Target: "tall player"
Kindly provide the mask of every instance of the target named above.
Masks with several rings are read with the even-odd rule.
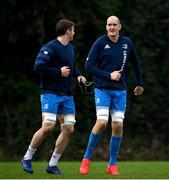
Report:
[[[127,64],[130,59],[133,65],[136,78],[136,86],[134,90],[134,94],[138,96],[142,94],[143,90],[143,85],[139,60],[135,50],[131,41],[128,37],[123,36],[118,33],[121,29],[121,24],[119,18],[115,16],[110,16],[107,20],[106,28],[107,34],[97,39],[91,48],[86,61],[86,69],[93,75],[95,84],[95,99],[97,118],[96,122],[94,126],[90,135],[86,151],[80,167],[80,174],[87,174],[89,170],[90,163],[93,151],[96,148],[100,141],[102,134],[108,123],[109,113],[112,121],[112,134],[110,140],[110,157],[109,162],[107,166],[107,173],[110,174],[115,175],[119,174],[118,167],[116,162],[122,139],[123,127],[123,121],[126,109],[126,78]]]

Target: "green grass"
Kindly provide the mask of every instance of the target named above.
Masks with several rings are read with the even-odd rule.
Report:
[[[169,162],[154,161],[148,162],[147,161],[143,162],[136,161],[134,162],[119,162],[118,165],[119,165],[120,175],[116,176],[108,175],[106,174],[106,170],[107,162],[92,162],[90,168],[90,173],[87,175],[81,175],[79,174],[79,170],[80,162],[59,162],[59,167],[64,175],[59,175],[59,176],[51,174],[47,174],[44,170],[46,168],[47,162],[33,162],[34,174],[30,174],[26,173],[22,170],[20,162],[1,162],[0,165],[0,179],[54,179],[169,179]]]

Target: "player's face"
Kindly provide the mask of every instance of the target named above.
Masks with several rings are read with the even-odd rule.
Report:
[[[113,37],[120,35],[119,34],[120,28],[121,30],[121,25],[118,19],[114,17],[109,17],[111,18],[108,18],[106,26],[106,29],[108,33],[108,36]]]
[[[74,35],[75,33],[73,25],[72,28],[67,31],[68,36],[70,41],[73,40]]]

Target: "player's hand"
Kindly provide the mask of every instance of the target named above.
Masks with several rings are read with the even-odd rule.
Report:
[[[111,80],[114,80],[119,81],[120,77],[121,79],[121,75],[120,71],[114,71],[109,75],[111,76]]]
[[[77,79],[79,83],[81,82],[85,83],[87,81],[85,77],[83,76],[78,76]]]
[[[143,93],[144,89],[143,87],[139,86],[137,86],[134,90],[134,94],[137,96],[141,95]]]
[[[63,66],[61,69],[61,76],[64,77],[68,77],[70,75],[70,71],[69,66]]]

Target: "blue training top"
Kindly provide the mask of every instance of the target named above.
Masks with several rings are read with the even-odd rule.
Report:
[[[81,74],[79,70],[77,69],[75,61],[75,55],[73,46],[69,42],[66,46],[62,44],[56,39],[54,39],[43,46],[40,50],[39,54],[38,54],[35,62],[34,69],[41,77],[41,87],[42,93],[50,92],[55,93],[59,95],[71,95],[71,83],[72,77],[77,77]],[[60,68],[64,66],[69,66],[70,70],[70,75],[67,77],[62,77]]]
[[[100,88],[105,88],[119,90],[125,90],[126,88],[126,74],[128,59],[132,62],[134,69],[134,70],[136,77],[136,82],[137,86],[143,86],[141,71],[139,60],[134,47],[130,39],[124,36],[120,36],[117,42],[115,43],[110,40],[107,35],[104,35],[97,39],[91,48],[89,52],[88,56],[86,60],[85,67],[89,72],[93,74],[95,85],[95,87]],[[119,81],[111,80],[110,72],[111,73],[117,70],[121,70],[121,77]]]

